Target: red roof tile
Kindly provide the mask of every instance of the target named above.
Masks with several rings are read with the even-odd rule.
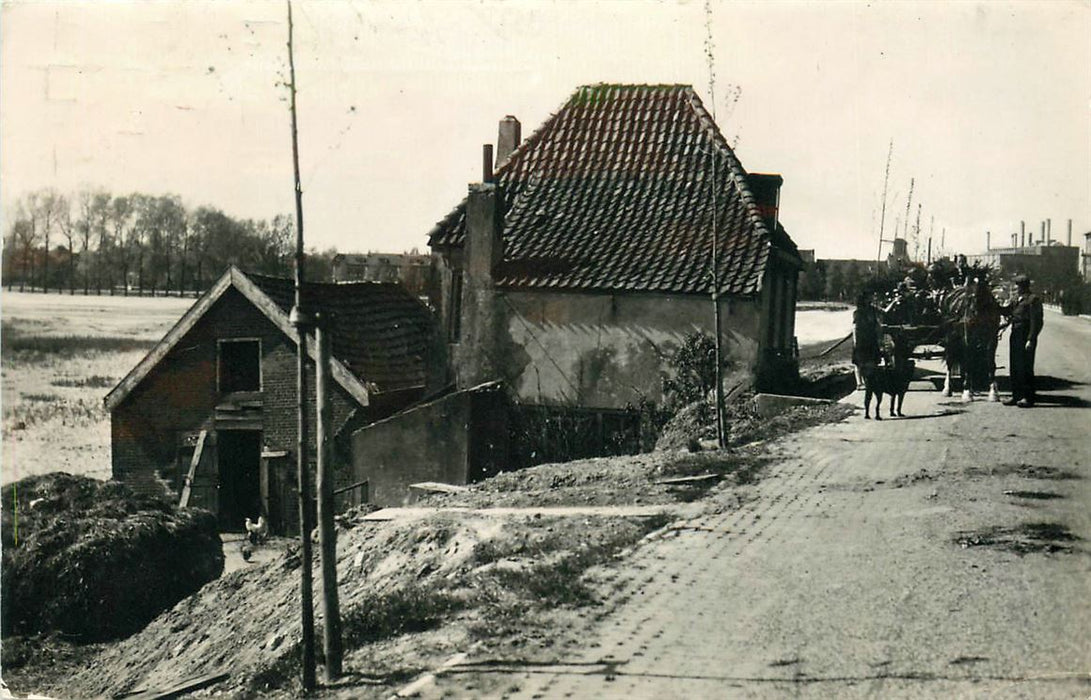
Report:
[[[495,174],[504,195],[504,258],[496,272],[498,285],[509,288],[536,287],[577,290],[651,291],[677,293],[710,293],[712,286],[713,179],[718,190],[716,220],[720,252],[719,271],[721,292],[743,295],[757,294],[772,243],[795,256],[797,249],[779,225],[774,238],[761,216],[746,180],[746,172],[690,86],[593,85],[579,88],[568,101],[516,150]],[[465,201],[430,231],[430,246],[439,249],[462,246],[465,235]]]

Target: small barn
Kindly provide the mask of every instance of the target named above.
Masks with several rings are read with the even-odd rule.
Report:
[[[224,531],[241,530],[245,519],[265,515],[273,532],[290,533],[299,528],[296,488],[297,399],[297,335],[288,318],[295,297],[292,280],[251,275],[232,267],[199,299],[137,366],[104,398],[111,415],[112,476],[143,493],[166,493],[216,513]],[[334,469],[341,503],[366,501],[366,490],[352,474],[349,438],[352,431],[394,413],[441,390],[448,383],[445,345],[433,312],[397,283],[360,282],[305,285],[304,303],[329,321],[332,360],[331,423],[334,427]],[[315,402],[311,395],[306,416],[314,436]],[[310,373],[314,372],[314,337],[307,337]],[[308,455],[313,468],[317,454]]]
[[[766,387],[792,375],[796,367],[794,324],[797,278],[803,262],[780,220],[781,175],[747,172],[692,88],[686,85],[600,85],[582,86],[524,142],[518,120],[510,116],[500,122],[495,163],[487,145],[482,183],[470,185],[468,196],[430,231],[430,247],[441,259],[441,311],[459,387],[468,387],[496,379],[506,383],[519,403],[609,410],[660,402],[663,376],[672,354],[688,333],[720,334],[728,358],[739,368],[752,367]]]

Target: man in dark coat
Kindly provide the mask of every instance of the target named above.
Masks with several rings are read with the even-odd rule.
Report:
[[[1020,407],[1033,407],[1035,400],[1035,386],[1034,363],[1038,336],[1043,324],[1043,306],[1039,297],[1030,291],[1030,279],[1025,275],[1019,275],[1015,277],[1016,295],[1010,304],[1002,307],[1002,312],[1011,318],[1010,351],[1009,359],[1012,396],[1004,405],[1016,405]]]

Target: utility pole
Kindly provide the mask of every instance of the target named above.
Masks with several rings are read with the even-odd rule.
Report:
[[[297,333],[297,418],[298,422],[297,471],[300,535],[300,574],[302,637],[302,684],[304,692],[311,693],[316,686],[315,671],[314,629],[312,585],[311,514],[311,494],[308,459],[309,447],[306,410],[307,387],[306,366],[306,347],[307,333],[314,325],[313,316],[305,309],[303,295],[305,258],[304,253],[302,194],[299,163],[295,73],[294,68],[292,7],[291,0],[287,0],[290,107],[296,219],[296,248],[294,262],[294,305],[290,314],[290,321]]]
[[[317,346],[316,381],[317,402],[316,409],[316,427],[318,447],[317,460],[317,474],[319,541],[321,560],[324,626],[323,644],[325,659],[325,681],[332,684],[342,673],[342,645],[336,563],[336,534],[334,516],[333,475],[330,468],[330,432],[331,424],[329,396],[331,325],[334,320],[323,314],[316,314],[316,342]]]
[[[715,377],[714,398],[716,405],[717,444],[720,449],[725,449],[727,442],[723,385],[723,356],[720,306],[719,301],[719,265],[717,215],[719,197],[716,158],[716,145],[714,141],[710,146],[710,156],[712,191],[712,275],[712,287],[711,296],[714,314],[715,364]],[[714,47],[712,35],[712,13],[711,0],[706,0],[705,6],[706,22],[706,55],[709,72],[709,91],[713,124],[715,129],[716,117],[714,56]]]

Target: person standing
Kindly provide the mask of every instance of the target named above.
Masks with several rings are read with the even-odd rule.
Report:
[[[1015,297],[1010,304],[1001,307],[1002,313],[1010,317],[1011,329],[1009,344],[1009,360],[1012,397],[1003,403],[1026,408],[1033,406],[1036,400],[1034,366],[1037,340],[1043,324],[1044,317],[1042,300],[1032,292],[1030,280],[1026,275],[1016,275],[1014,280],[1016,291]]]
[[[853,344],[852,361],[854,365],[857,385],[857,389],[863,388],[863,379],[865,370],[870,371],[879,364],[880,354],[881,323],[878,311],[873,304],[873,294],[869,291],[861,291],[856,300],[856,308],[853,314]]]

